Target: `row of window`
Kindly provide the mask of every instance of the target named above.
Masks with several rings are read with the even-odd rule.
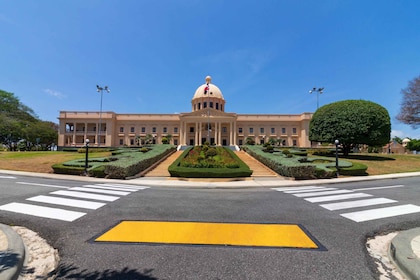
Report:
[[[215,109],[218,110],[219,110],[219,103],[215,103]],[[210,108],[214,108],[213,102],[209,102],[209,106]],[[203,102],[203,108],[207,108],[207,102]],[[197,105],[198,110],[202,109],[201,108],[201,103],[198,103]],[[220,104],[220,110],[223,111],[223,104]],[[194,110],[196,110],[196,104],[194,104]]]
[[[146,127],[141,127],[141,133],[146,133]],[[135,133],[135,127],[131,127],[130,129],[130,133]],[[157,133],[157,129],[156,127],[152,127],[152,133]],[[163,133],[168,133],[168,129],[167,127],[163,127]],[[124,133],[124,127],[120,127],[119,131],[120,133]],[[174,127],[173,132],[174,133],[178,133],[178,127]]]
[[[292,130],[292,134],[297,134],[297,128],[293,127]],[[146,127],[141,127],[141,133],[146,133]],[[254,133],[254,129],[255,128],[251,127],[249,129],[249,133],[252,134]],[[265,128],[261,127],[263,128],[260,128],[260,134],[266,133],[265,132]],[[131,127],[130,129],[130,133],[135,133],[135,127]],[[157,129],[156,127],[152,127],[152,133],[157,133]],[[167,127],[163,127],[163,133],[168,133],[168,129]],[[286,128],[281,128],[281,132],[282,134],[286,134]],[[239,133],[243,133],[243,128],[239,126],[238,131]],[[192,133],[194,132],[194,126],[190,127],[189,132]],[[174,127],[173,133],[178,133],[178,127]],[[222,132],[226,133],[227,131],[227,127],[222,127]],[[120,133],[124,133],[124,127],[120,127]],[[271,134],[275,134],[275,128],[271,128]],[[208,128],[206,125],[205,129],[207,130]],[[209,128],[210,130],[211,128],[211,124]]]
[[[292,134],[297,134],[297,128],[293,127],[292,130]],[[249,128],[249,133],[252,134],[254,133],[254,128],[252,127]],[[282,134],[286,134],[286,128],[281,128],[281,132]],[[260,128],[260,134],[261,134],[265,133],[265,129],[263,128],[264,127]],[[239,133],[243,133],[243,129],[241,127],[237,129]],[[271,128],[270,132],[272,133],[270,134],[275,134],[275,128]]]

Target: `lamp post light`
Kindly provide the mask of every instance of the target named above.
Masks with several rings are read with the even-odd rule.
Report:
[[[316,92],[317,96],[317,110],[319,107],[319,94],[322,94],[324,89],[324,87],[320,88],[313,87],[313,89],[308,91],[310,92],[308,93],[313,94],[311,93]]]
[[[89,143],[89,139],[86,139],[85,142],[85,175],[88,176],[88,155]]]
[[[102,114],[102,106],[103,92],[104,90],[109,93],[110,91],[108,87],[109,86],[100,87],[102,86],[96,85],[97,89],[97,92],[100,92],[101,97],[100,100],[100,118],[99,123],[98,140],[98,147],[100,146],[101,138],[101,132]]]
[[[336,147],[336,152],[335,150],[336,158],[336,176],[338,179],[339,175],[339,171],[338,158],[338,150],[339,140],[335,140],[334,142]]]

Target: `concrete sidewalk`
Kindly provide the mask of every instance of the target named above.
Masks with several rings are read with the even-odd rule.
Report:
[[[62,175],[54,174],[32,173],[16,171],[0,170],[0,174],[9,175],[13,175],[70,180],[93,182],[108,182],[138,185],[160,188],[166,187],[185,188],[261,188],[319,185],[339,183],[398,178],[420,176],[420,172],[407,173],[360,177],[354,177],[316,180],[306,180],[298,181],[285,179],[281,177],[254,177],[250,179],[232,180],[220,179],[201,179],[189,180],[177,179],[166,177],[143,177],[130,180],[113,180],[79,176]],[[391,242],[389,248],[389,255],[398,268],[410,279],[420,279],[420,227],[398,233]],[[0,279],[18,279],[24,265],[26,253],[25,246],[20,236],[10,227],[6,225],[0,224]]]

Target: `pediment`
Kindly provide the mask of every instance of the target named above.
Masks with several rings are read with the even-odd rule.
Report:
[[[181,114],[181,117],[203,117],[208,118],[206,117],[225,118],[236,118],[236,114],[234,113],[227,113],[217,110],[210,108],[209,109],[205,108],[194,112],[189,113],[185,113]]]

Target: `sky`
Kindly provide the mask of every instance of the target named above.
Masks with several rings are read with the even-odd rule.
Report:
[[[420,35],[419,22],[420,0],[353,0],[349,1],[329,0],[243,0],[239,1],[219,0],[206,1],[194,0],[62,0],[36,0],[16,1],[0,0],[0,89],[14,94],[24,104],[33,109],[41,120],[58,122],[59,111],[110,111],[117,113],[170,113],[191,112],[191,100],[197,88],[205,82],[205,76],[210,75],[214,84],[220,88],[226,101],[225,111],[240,114],[297,114],[316,111],[317,107],[342,100],[361,99],[375,102],[386,108],[391,118],[392,130],[391,136],[406,137],[420,139],[420,129],[416,130],[395,120],[402,101],[401,90],[407,87],[409,81],[420,75]],[[96,85],[109,87],[111,93],[103,92],[101,105],[101,94],[96,91]],[[323,94],[308,92],[314,87],[324,87]]]

